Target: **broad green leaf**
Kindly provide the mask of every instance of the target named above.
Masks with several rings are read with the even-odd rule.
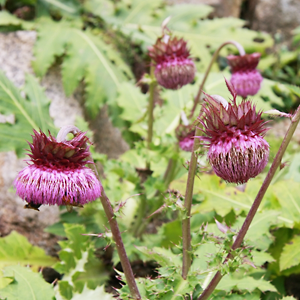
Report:
[[[47,21],[40,24],[38,34],[38,40],[35,46],[36,57],[33,66],[38,75],[43,76],[50,65],[54,62],[55,56],[59,56],[66,52],[62,66],[62,78],[65,91],[68,96],[74,91],[80,81],[84,78],[86,86],[86,91],[87,95],[85,104],[87,111],[91,117],[95,117],[103,104],[108,101],[113,103],[122,82],[132,76],[129,69],[120,57],[120,54],[115,51],[111,46],[106,44],[102,41],[101,36],[96,36],[88,31],[83,31],[64,21],[58,22]]]
[[[272,237],[269,231],[270,226],[278,223],[277,217],[280,215],[280,211],[265,211],[260,212],[256,213],[256,214],[249,228],[245,237],[247,241],[247,243],[258,248],[262,250],[267,250],[272,241]],[[235,223],[234,227],[238,230],[241,228],[245,218],[239,218],[239,220]],[[258,240],[257,236],[259,232],[260,237]]]
[[[45,6],[51,11],[57,12],[62,15],[72,16],[73,15],[78,15],[80,9],[79,2],[78,0],[66,0],[62,1],[56,0],[39,0],[37,5],[41,5]]]
[[[300,88],[298,86],[290,85],[285,85],[289,90],[297,96],[300,97]]]
[[[139,247],[135,247],[150,259],[151,260],[152,259],[162,266],[164,266],[168,267],[169,265],[176,266],[180,266],[181,264],[181,260],[179,256],[172,253],[172,251],[167,249],[158,247],[154,247],[153,249],[148,249],[145,247],[141,246]]]
[[[300,236],[295,236],[289,243],[284,246],[282,253],[280,257],[280,269],[281,271],[297,265],[300,263],[300,250],[299,252],[300,244]]]
[[[4,277],[10,278],[14,279],[9,285],[4,288],[0,290],[0,295],[1,299],[6,298],[9,300],[19,300],[21,295],[21,300],[36,300],[40,299],[47,300],[53,300],[54,294],[53,287],[50,283],[45,282],[41,275],[33,272],[28,268],[20,266],[9,266],[4,269]]]
[[[175,129],[179,124],[181,111],[186,111],[186,108],[191,108],[193,103],[193,98],[197,91],[199,85],[193,84],[195,85],[187,85],[180,89],[175,91],[171,90],[165,90],[161,93],[161,97],[165,102],[162,107],[156,106],[154,112],[155,118],[154,129],[158,136],[168,133],[173,133]]]
[[[57,260],[54,258],[46,255],[44,250],[36,246],[31,245],[26,238],[22,235],[14,231],[12,231],[9,235],[5,237],[0,239],[0,265],[1,267],[12,264],[30,265],[36,268],[43,266],[50,266],[54,264]]]
[[[119,107],[123,109],[123,111],[119,117],[134,124],[135,123],[139,122],[145,113],[147,109],[148,101],[148,96],[141,93],[140,89],[136,87],[130,83],[122,83],[119,90],[119,94],[116,101]]]
[[[0,26],[4,26],[8,25],[19,26],[25,29],[29,30],[33,28],[33,23],[31,22],[25,21],[16,17],[15,15],[11,14],[7,11],[6,10],[2,10],[1,12],[0,10]]]
[[[216,289],[219,290],[223,290],[229,292],[233,289],[242,290],[246,290],[250,292],[254,291],[257,288],[262,291],[272,291],[276,292],[277,291],[275,287],[270,283],[262,279],[258,280],[256,280],[250,276],[246,276],[242,279],[234,278],[233,275],[225,275],[219,284]]]
[[[41,88],[35,78],[30,75],[26,76],[25,90],[27,98],[26,99],[22,98],[20,92],[7,78],[0,70],[0,113],[6,115],[13,115],[14,119],[14,123],[0,123],[0,136],[1,140],[0,147],[0,151],[4,151],[15,150],[18,156],[24,155],[24,149],[28,147],[26,140],[31,141],[31,135],[33,129],[37,130],[41,129],[45,130],[54,128],[53,123],[48,111],[49,109],[49,101],[43,93]]]
[[[276,196],[281,207],[280,213],[281,220],[289,227],[293,225],[292,221],[293,222],[299,222],[300,214],[300,204],[299,187],[299,183],[291,180],[285,180],[277,182],[271,186],[271,190]]]

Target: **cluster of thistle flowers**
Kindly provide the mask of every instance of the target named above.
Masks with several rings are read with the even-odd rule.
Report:
[[[208,148],[208,159],[216,174],[228,182],[232,182],[242,184],[255,177],[264,169],[268,160],[269,146],[263,137],[266,131],[265,124],[261,118],[261,112],[257,113],[255,107],[250,100],[244,100],[238,105],[236,99],[238,95],[244,98],[255,95],[260,89],[262,77],[256,69],[260,58],[260,53],[255,53],[236,56],[230,54],[227,59],[232,72],[231,83],[226,82],[233,98],[230,104],[224,99],[220,101],[220,96],[211,96],[207,95],[199,122],[203,125],[205,136],[195,137],[195,127],[191,125],[184,125],[180,124],[176,130],[176,134],[181,150],[193,152],[194,138],[200,138]],[[178,89],[194,80],[196,70],[194,62],[190,57],[190,52],[185,41],[168,35],[158,38],[155,45],[149,48],[149,55],[155,63],[155,75],[158,83],[168,89]]]
[[[49,132],[49,138],[42,132],[34,131],[33,139],[33,143],[28,143],[30,147],[29,154],[30,159],[27,167],[20,171],[14,182],[17,194],[28,203],[25,207],[38,210],[39,206],[44,204],[53,205],[81,206],[86,203],[92,201],[101,196],[102,186],[93,170],[85,165],[94,163],[89,160],[90,154],[89,148],[86,144],[90,141],[83,132],[76,133],[73,138],[69,141],[58,142]]]

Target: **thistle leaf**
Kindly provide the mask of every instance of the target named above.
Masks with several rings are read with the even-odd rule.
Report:
[[[1,299],[6,298],[10,300],[16,300],[20,299],[20,295],[22,295],[22,300],[42,299],[45,300],[53,300],[54,294],[53,287],[50,283],[45,282],[41,275],[33,272],[28,268],[20,266],[9,266],[4,269],[4,277],[14,279],[11,283],[4,288],[0,290],[0,295]]]
[[[24,156],[24,150],[27,146],[26,140],[31,141],[31,134],[33,129],[37,130],[41,129],[44,131],[55,128],[49,114],[49,101],[45,96],[41,88],[35,78],[31,75],[27,75],[24,90],[26,94],[26,100],[21,96],[20,92],[7,78],[1,70],[0,73],[0,113],[6,116],[13,115],[14,122],[8,123],[7,121],[4,123],[0,123],[0,136],[1,138],[0,151],[6,151],[15,150],[18,156]]]
[[[62,78],[65,91],[69,96],[75,89],[80,81],[84,78],[86,86],[86,93],[87,95],[85,104],[87,111],[92,118],[96,116],[101,106],[108,101],[112,103],[115,99],[118,90],[123,81],[132,76],[130,71],[119,55],[111,46],[104,43],[99,36],[94,35],[88,31],[83,31],[69,23],[64,21],[58,22],[54,22],[49,20],[40,24],[38,38],[35,48],[36,59],[33,64],[34,70],[39,76],[43,76],[47,70],[54,61],[55,57],[66,53],[62,66]]]
[[[300,260],[300,254],[299,250],[300,244],[300,237],[296,235],[289,243],[284,246],[282,253],[280,257],[280,271],[287,269],[294,266],[298,265]]]
[[[54,258],[46,255],[44,250],[40,248],[29,243],[27,239],[22,235],[14,231],[12,231],[9,235],[5,237],[0,239],[0,246],[1,250],[0,257],[0,264],[1,268],[12,263],[17,264],[26,265],[30,265],[36,268],[43,266],[50,266],[54,264],[57,260]]]

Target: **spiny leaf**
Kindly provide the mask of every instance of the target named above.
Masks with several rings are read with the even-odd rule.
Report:
[[[9,235],[5,237],[0,239],[0,250],[1,248],[0,257],[0,266],[2,267],[9,264],[16,264],[18,263],[24,265],[31,265],[35,267],[48,266],[53,265],[56,261],[56,259],[52,257],[46,255],[44,250],[36,246],[31,245],[26,238],[22,235],[14,231],[12,231]]]
[[[300,254],[299,250],[300,246],[300,236],[295,236],[289,243],[284,246],[282,253],[280,257],[280,269],[281,271],[297,265],[299,264],[300,260]]]
[[[39,31],[39,38],[35,46],[36,59],[33,66],[35,70],[40,76],[44,75],[46,71],[53,62],[56,56],[66,53],[62,66],[62,79],[65,90],[68,96],[75,90],[80,80],[84,79],[86,84],[86,89],[87,95],[85,104],[87,111],[91,117],[95,117],[103,104],[107,101],[113,102],[122,82],[132,75],[130,71],[117,52],[113,48],[102,41],[100,36],[96,36],[88,31],[83,31],[64,21],[58,22],[47,21],[40,24]]]
[[[54,294],[53,287],[50,283],[45,282],[41,275],[33,272],[29,268],[18,266],[9,266],[4,269],[4,277],[10,278],[14,279],[10,284],[3,289],[0,290],[0,295],[1,299],[6,298],[9,300],[19,300],[21,294],[22,300],[36,300],[40,299],[47,300],[53,300]]]
[[[0,134],[1,140],[0,147],[0,151],[4,151],[15,150],[18,156],[24,155],[24,149],[28,146],[26,140],[31,141],[31,134],[33,129],[37,130],[41,129],[45,130],[54,128],[53,124],[48,111],[49,109],[49,101],[43,93],[41,88],[36,80],[30,75],[26,76],[25,90],[27,94],[27,99],[22,98],[19,91],[7,78],[0,70],[0,113],[7,115],[13,115],[15,120],[13,124],[7,123],[0,123]]]

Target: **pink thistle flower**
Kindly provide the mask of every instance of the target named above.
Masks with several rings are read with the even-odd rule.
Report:
[[[268,129],[263,126],[267,123],[261,117],[261,112],[256,113],[256,107],[249,101],[243,100],[241,104],[236,104],[236,99],[237,95],[232,86],[226,80],[226,83],[233,97],[232,103],[225,103],[217,98],[207,95],[203,106],[204,118],[198,118],[204,128],[203,132],[207,135],[196,137],[206,142],[208,149],[208,159],[216,174],[227,182],[241,184],[245,183],[251,178],[253,178],[263,171],[268,161],[269,151],[269,145],[264,139],[264,135]]]
[[[194,143],[195,129],[192,125],[184,125],[180,124],[176,129],[176,136],[179,142],[179,147],[183,150],[188,152],[192,152],[193,150]]]
[[[256,68],[258,64],[261,54],[259,53],[253,53],[251,54],[247,54],[240,56],[229,55],[227,58],[229,66],[231,67],[232,75],[230,82],[234,87],[238,95],[244,98],[250,95],[255,95],[260,89],[263,78],[259,72]]]
[[[80,206],[97,198],[101,195],[102,186],[95,174],[91,169],[85,166],[88,163],[94,163],[86,159],[91,155],[86,144],[90,140],[81,132],[75,134],[74,138],[69,141],[59,142],[49,133],[49,138],[42,132],[38,132],[34,130],[33,143],[28,143],[30,147],[29,154],[31,164],[20,171],[14,183],[17,195],[28,202],[27,208],[38,208],[41,204],[56,205],[63,205]]]
[[[191,58],[189,58],[190,52],[187,46],[187,42],[182,39],[173,38],[168,35],[164,35],[163,37],[157,39],[156,44],[149,48],[149,56],[155,61],[156,65],[154,73],[158,83],[162,86],[168,89],[176,90],[189,83],[193,81],[195,74],[196,70],[195,65]]]

